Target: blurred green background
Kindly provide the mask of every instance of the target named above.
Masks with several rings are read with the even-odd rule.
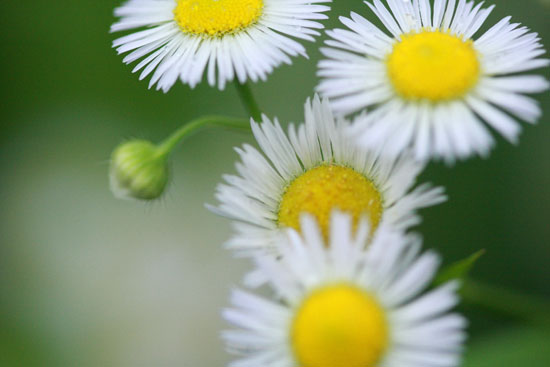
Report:
[[[252,141],[246,134],[211,130],[195,136],[180,147],[173,161],[174,181],[162,202],[147,204],[115,200],[108,189],[107,169],[110,152],[123,138],[136,137],[160,140],[188,120],[209,112],[245,117],[232,85],[224,93],[200,84],[194,91],[179,83],[166,95],[146,88],[109,46],[116,35],[108,34],[113,8],[120,2],[55,0],[5,1],[0,3],[2,57],[1,61],[0,200],[0,366],[222,366],[229,361],[217,334],[226,326],[219,315],[231,287],[238,284],[249,263],[235,259],[219,246],[229,234],[229,224],[206,211],[202,203],[213,202],[213,193],[222,173],[232,172],[236,156],[231,147]],[[489,160],[473,159],[452,168],[432,163],[421,179],[446,186],[451,201],[423,212],[422,232],[427,247],[438,249],[449,263],[484,247],[488,251],[473,273],[479,279],[540,297],[550,297],[550,262],[550,95],[538,96],[545,114],[538,126],[525,126],[518,148],[500,140]],[[541,325],[527,324],[465,305],[462,309],[471,320],[466,367],[550,366],[550,332]],[[252,87],[266,114],[288,121],[301,121],[303,104],[315,85],[316,44],[308,44],[310,60],[296,59],[293,66],[280,67],[267,82]],[[488,23],[510,14],[541,34],[544,43],[550,47],[550,4],[544,0],[500,0]],[[336,0],[327,27],[335,27],[338,15],[347,15],[351,9],[367,14],[367,7],[358,0]]]

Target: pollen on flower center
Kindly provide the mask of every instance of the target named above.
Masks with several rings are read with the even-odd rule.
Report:
[[[480,65],[476,51],[471,40],[466,41],[456,36],[440,31],[423,31],[423,32],[403,35],[401,41],[396,43],[386,61],[388,74],[394,88],[398,94],[405,98],[414,100],[423,99],[435,102],[462,97],[475,85],[479,78],[480,72]]]
[[[328,234],[330,216],[333,209],[337,209],[352,214],[355,226],[362,214],[367,214],[372,230],[376,228],[380,220],[383,209],[381,194],[372,182],[363,175],[350,168],[336,165],[322,165],[307,171],[297,178],[287,187],[280,204],[278,215],[278,222],[280,226],[291,227],[300,231],[300,216],[304,211],[315,216],[326,239]]]
[[[385,313],[376,300],[369,294],[354,286],[341,284],[322,288],[312,293],[302,304],[298,309],[291,328],[291,341],[294,354],[299,366],[304,367],[332,367],[336,366],[355,367],[376,367],[388,344],[388,328]]]
[[[198,35],[212,37],[217,37],[244,29],[257,21],[262,14],[263,6],[263,0],[178,0],[177,5],[174,11],[175,19],[183,32]]]

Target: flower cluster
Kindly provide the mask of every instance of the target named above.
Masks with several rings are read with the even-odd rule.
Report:
[[[313,367],[420,366],[430,362],[435,366],[454,366],[458,363],[464,335],[465,319],[449,310],[457,303],[455,282],[422,294],[430,284],[440,261],[434,253],[420,254],[421,240],[406,231],[419,222],[417,210],[443,202],[446,198],[441,188],[424,184],[414,187],[415,181],[425,165],[405,155],[394,158],[354,145],[346,130],[350,124],[344,119],[334,120],[328,101],[317,98],[305,104],[305,123],[299,126],[290,125],[287,136],[278,123],[266,119],[260,124],[253,123],[253,133],[264,153],[246,145],[238,150],[242,160],[237,166],[239,176],[227,176],[218,189],[219,206],[211,210],[234,221],[235,234],[226,244],[239,255],[254,257],[257,267],[245,277],[245,284],[252,289],[267,284],[274,290],[277,302],[264,299],[247,292],[235,291],[232,299],[233,307],[224,313],[226,319],[240,328],[223,334],[230,350],[244,356],[233,366],[309,366]]]
[[[421,238],[409,230],[420,222],[419,210],[447,200],[443,189],[426,183],[416,185],[417,178],[431,159],[450,163],[476,155],[487,156],[495,141],[488,126],[515,144],[521,129],[515,118],[534,124],[542,112],[535,100],[525,95],[547,91],[549,84],[543,76],[523,73],[550,65],[537,34],[506,17],[477,36],[494,7],[463,0],[375,0],[366,3],[365,14],[339,18],[345,28],[328,31],[318,68],[317,95],[305,103],[304,122],[283,128],[277,119],[259,118],[251,107],[252,122],[212,117],[192,122],[158,147],[139,141],[137,147],[147,146],[147,160],[132,141],[118,149],[112,157],[112,186],[127,197],[152,199],[161,195],[167,181],[166,157],[175,144],[190,132],[206,124],[251,128],[259,149],[247,144],[236,149],[241,159],[236,165],[237,174],[226,175],[216,191],[217,204],[208,209],[231,220],[235,231],[225,245],[238,256],[250,257],[255,268],[244,277],[245,290],[234,291],[224,317],[235,328],[222,334],[229,351],[238,355],[232,367],[458,367],[465,338],[466,320],[452,309],[458,302],[458,279],[437,286],[433,281],[441,261],[436,253],[421,251]],[[300,40],[315,41],[331,0],[129,0],[114,12],[120,18],[111,31],[141,29],[113,41],[118,53],[126,53],[125,64],[140,60],[134,71],[141,71],[140,80],[152,74],[149,85],[166,92],[179,80],[193,87],[204,79],[221,90],[233,79],[241,90],[247,81],[264,80],[281,63],[291,63],[291,56],[307,55]],[[272,290],[270,299],[253,294],[260,285]],[[254,106],[247,89],[243,95],[247,106]],[[377,28],[369,18],[376,17],[386,29]]]

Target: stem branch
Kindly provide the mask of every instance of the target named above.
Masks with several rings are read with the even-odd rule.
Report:
[[[240,98],[243,105],[251,117],[257,122],[261,122],[261,111],[254,97],[250,88],[249,84],[242,84],[236,79],[234,83]]]
[[[538,298],[531,295],[519,294],[507,289],[472,280],[467,280],[464,284],[462,290],[462,295],[465,302],[488,309],[519,319],[541,325],[550,326],[550,304],[547,300]]]
[[[224,116],[204,116],[187,123],[181,127],[161,143],[159,145],[159,155],[167,155],[185,138],[204,127],[213,126],[217,126],[242,130],[246,131],[250,131],[250,125],[248,119],[226,117]]]

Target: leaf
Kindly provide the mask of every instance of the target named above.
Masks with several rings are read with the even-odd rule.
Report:
[[[435,279],[433,284],[437,286],[452,280],[464,280],[469,274],[474,265],[485,253],[485,249],[482,249],[473,254],[466,258],[449,265],[441,270]]]

